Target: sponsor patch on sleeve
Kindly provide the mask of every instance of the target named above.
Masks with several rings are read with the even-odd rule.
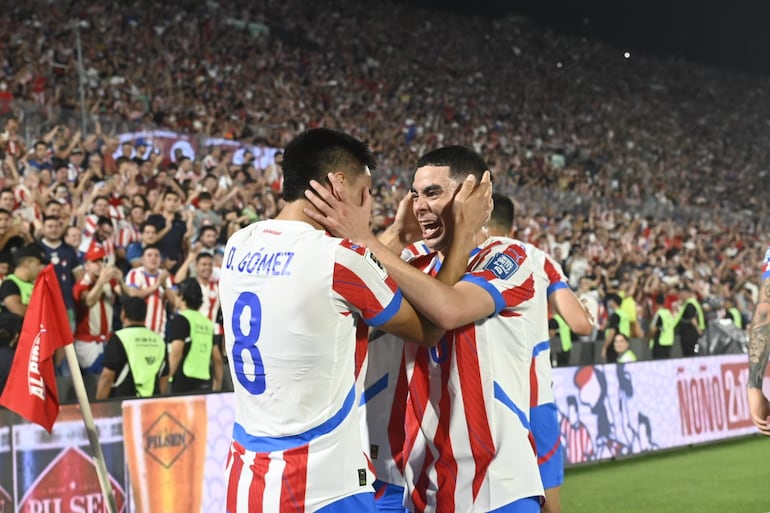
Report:
[[[504,280],[509,279],[520,267],[513,257],[505,253],[498,253],[485,265],[484,269],[490,271],[498,278]]]
[[[382,263],[380,262],[371,250],[367,249],[365,253],[365,259],[369,264],[381,278],[385,279],[388,275],[386,270]]]

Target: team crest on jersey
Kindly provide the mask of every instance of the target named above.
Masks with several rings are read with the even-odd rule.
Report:
[[[485,265],[484,269],[492,272],[497,278],[505,280],[511,277],[519,268],[519,266],[512,256],[504,253],[498,253]]]
[[[377,258],[371,250],[367,249],[365,253],[365,260],[372,266],[379,276],[383,279],[387,277],[387,272],[385,268],[381,262]]]

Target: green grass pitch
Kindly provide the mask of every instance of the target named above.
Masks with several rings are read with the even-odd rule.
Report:
[[[561,493],[563,513],[770,513],[770,439],[758,435],[731,441],[668,451],[661,454],[636,457],[575,468],[567,469]]]

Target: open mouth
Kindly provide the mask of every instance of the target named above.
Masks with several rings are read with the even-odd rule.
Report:
[[[424,239],[429,239],[437,235],[441,229],[441,225],[437,222],[432,221],[430,222],[419,222],[422,230],[422,235]]]

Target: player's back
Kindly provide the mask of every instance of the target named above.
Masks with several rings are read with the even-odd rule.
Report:
[[[283,505],[299,503],[296,494],[298,482],[284,495],[285,484],[299,478],[306,487],[301,496],[304,510],[309,512],[344,497],[370,490],[372,479],[361,445],[355,383],[356,312],[336,291],[346,283],[339,276],[350,276],[355,285],[355,273],[345,274],[345,258],[340,259],[340,251],[352,252],[341,246],[341,240],[330,237],[304,222],[271,220],[254,224],[234,234],[227,243],[220,284],[220,293],[227,353],[230,359],[236,403],[236,424],[234,430],[234,451],[240,452],[244,467],[248,465],[264,484],[260,497],[265,511],[271,510],[270,503]],[[251,504],[249,485],[237,491],[238,505]],[[331,464],[339,465],[340,472],[328,472]],[[271,492],[271,483],[279,490]]]
[[[230,358],[238,410],[236,420],[254,436],[288,436],[303,432],[325,421],[353,397],[355,324],[351,316],[342,315],[334,300],[332,286],[336,251],[340,242],[305,223],[286,221],[269,221],[252,225],[234,234],[227,245],[220,284],[227,354]]]

